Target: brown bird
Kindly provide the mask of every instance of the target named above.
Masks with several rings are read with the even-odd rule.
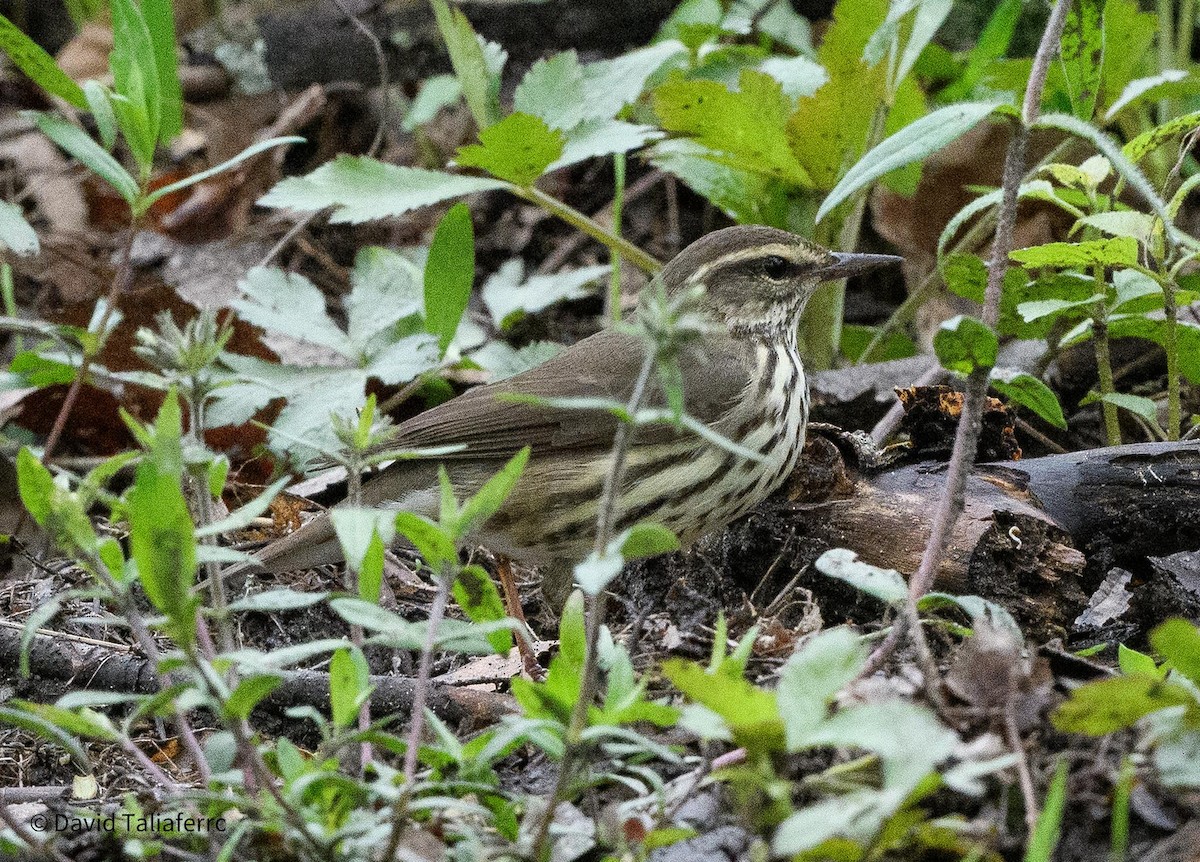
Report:
[[[793,469],[803,446],[809,409],[808,387],[795,336],[802,308],[819,284],[902,261],[896,256],[832,252],[798,236],[768,227],[740,226],[717,231],[693,243],[668,264],[660,275],[668,296],[700,284],[706,288],[699,304],[712,330],[684,345],[679,356],[686,412],[726,438],[762,455],[752,460],[669,425],[638,427],[630,446],[613,526],[615,533],[639,521],[655,521],[675,531],[684,546],[751,510],[781,485]],[[506,380],[477,388],[402,423],[388,449],[465,445],[464,450],[435,459],[397,461],[364,486],[364,504],[437,516],[439,498],[438,465],[444,464],[460,499],[473,493],[522,447],[531,446],[529,463],[503,508],[472,537],[483,546],[538,567],[547,599],[559,606],[570,590],[572,566],[592,551],[600,493],[609,467],[618,420],[609,413],[558,409],[500,399],[516,393],[544,398],[583,397],[629,400],[648,348],[639,337],[610,328],[579,342],[542,365]],[[343,556],[329,517],[323,514],[257,553],[263,569],[278,572],[340,562]],[[664,405],[665,396],[654,376],[644,405]]]

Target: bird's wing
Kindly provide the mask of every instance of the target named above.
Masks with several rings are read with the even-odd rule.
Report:
[[[501,397],[517,394],[547,398],[566,396],[611,399],[625,403],[630,397],[645,356],[645,347],[639,337],[607,329],[580,342],[540,366],[500,382],[479,387],[404,422],[387,448],[419,448],[463,444],[467,449],[438,460],[486,457],[509,457],[524,446],[531,446],[535,454],[544,455],[566,450],[605,449],[611,447],[618,420],[606,411],[563,409],[513,402]],[[721,333],[712,333],[704,338],[703,347],[695,343],[685,346],[680,358],[686,413],[709,424],[723,416],[736,401],[747,384],[754,349]],[[649,426],[638,431],[638,444],[670,439],[680,432],[668,426]],[[662,406],[666,401],[656,373],[651,379],[643,406]]]

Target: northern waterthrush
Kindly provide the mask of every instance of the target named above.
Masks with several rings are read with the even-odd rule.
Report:
[[[693,243],[667,265],[660,276],[668,295],[703,284],[700,306],[711,330],[683,346],[678,358],[686,413],[761,457],[753,460],[669,425],[638,428],[629,451],[613,527],[618,531],[639,521],[655,521],[673,530],[684,545],[748,512],[780,486],[793,469],[803,446],[809,407],[808,389],[795,335],[805,303],[819,284],[901,261],[895,256],[832,252],[798,236],[773,228],[740,226],[714,232]],[[435,459],[395,461],[364,488],[364,504],[437,515],[439,498],[438,465],[443,463],[460,498],[472,493],[522,447],[532,446],[529,463],[503,508],[474,537],[481,545],[538,567],[549,601],[559,603],[569,591],[571,566],[591,552],[601,491],[610,463],[617,419],[609,414],[560,409],[501,398],[516,393],[543,398],[595,397],[627,401],[650,348],[634,335],[610,328],[579,342],[541,366],[497,383],[479,387],[401,424],[388,448],[465,445],[462,451]],[[340,562],[343,556],[328,516],[323,514],[257,553],[264,569],[276,572]],[[647,404],[665,403],[662,391],[648,394]]]

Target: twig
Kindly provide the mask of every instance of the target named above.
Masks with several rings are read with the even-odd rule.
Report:
[[[374,31],[370,28],[346,5],[345,0],[333,0],[358,31],[369,41],[375,54],[380,78],[379,85],[382,101],[379,121],[374,138],[366,153],[366,157],[375,157],[381,148],[390,110],[389,87],[389,77],[387,59],[380,40]]]
[[[588,241],[590,235],[582,233],[576,233],[556,248],[554,252],[543,261],[535,271],[539,274],[548,274],[554,272]],[[653,171],[644,175],[625,189],[623,202],[627,205],[639,199],[668,175],[661,171]],[[612,223],[614,199],[590,217],[598,224]]]
[[[1004,707],[1004,728],[1006,740],[1012,753],[1017,755],[1016,768],[1024,804],[1027,835],[1027,842],[1032,840],[1036,830],[1039,817],[1039,805],[1025,749],[1017,726],[1014,706],[1011,697]]]
[[[894,629],[869,659],[863,674],[868,675],[882,666],[905,634],[911,637],[927,680],[927,690],[935,702],[940,696],[935,683],[939,676],[919,621],[917,602],[931,588],[947,547],[952,529],[963,509],[966,481],[975,461],[990,368],[975,368],[967,379],[963,405],[948,470],[945,490],[935,514],[930,537],[917,572],[910,579],[907,601]],[[1032,65],[1020,121],[1007,150],[1003,175],[1003,196],[993,241],[982,317],[985,324],[994,329],[998,321],[1004,277],[1013,240],[1019,185],[1024,173],[1030,129],[1038,115],[1040,102],[1051,60],[1060,40],[1070,0],[1058,0],[1048,21]]]

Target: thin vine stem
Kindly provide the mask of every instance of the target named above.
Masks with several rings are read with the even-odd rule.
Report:
[[[640,269],[651,275],[656,274],[662,269],[662,263],[642,249],[611,231],[604,228],[585,214],[535,187],[524,187],[513,185],[508,188],[513,194],[539,206],[551,214],[589,235]]]

